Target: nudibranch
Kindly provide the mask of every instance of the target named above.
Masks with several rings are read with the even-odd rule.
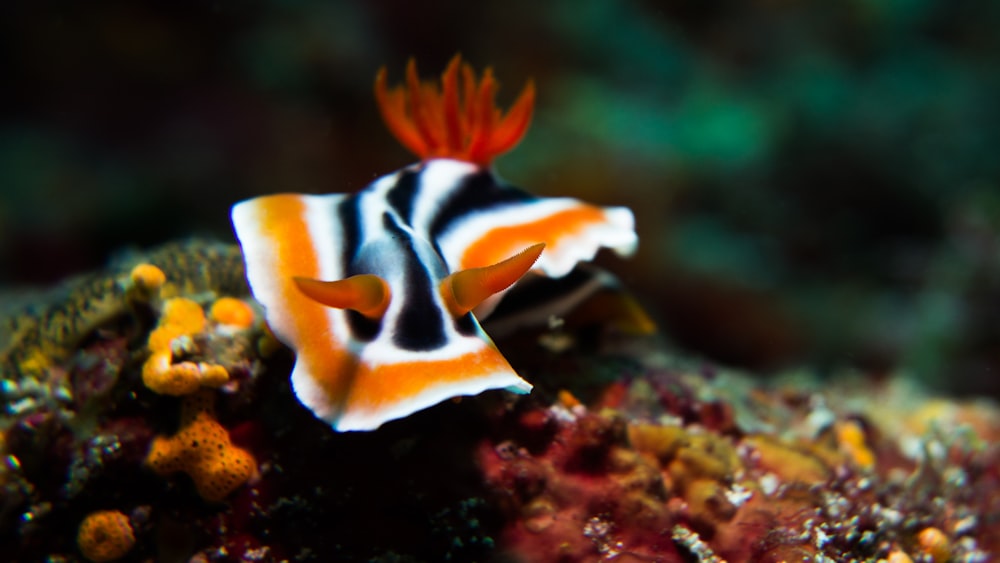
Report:
[[[375,96],[388,129],[422,161],[376,180],[356,194],[283,194],[263,196],[235,204],[231,219],[244,254],[247,277],[254,296],[266,309],[266,321],[277,338],[295,350],[296,362],[291,377],[296,398],[338,431],[369,430],[451,398],[498,388],[525,394],[533,387],[514,372],[480,324],[512,285],[527,272],[553,277],[564,276],[604,246],[626,256],[634,251],[637,241],[632,213],[626,208],[593,206],[571,198],[539,198],[501,181],[492,170],[493,159],[514,147],[524,135],[533,111],[534,89],[530,82],[505,114],[494,105],[497,84],[489,68],[480,79],[456,55],[442,75],[441,85],[420,81],[413,60],[407,65],[405,85],[389,89],[384,68],[376,75]]]

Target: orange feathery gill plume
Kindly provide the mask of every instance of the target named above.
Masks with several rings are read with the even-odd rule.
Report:
[[[391,89],[387,87],[387,73],[384,67],[378,72],[375,83],[375,95],[384,120],[392,133],[403,145],[423,159],[450,158],[487,166],[499,155],[512,149],[524,135],[531,119],[535,95],[534,86],[530,81],[505,115],[496,107],[494,98],[498,87],[491,69],[487,68],[479,82],[470,66],[462,63],[459,54],[450,61],[442,76],[440,89],[434,82],[420,82],[413,58],[407,64],[405,84]]]

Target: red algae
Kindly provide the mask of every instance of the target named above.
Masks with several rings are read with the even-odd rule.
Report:
[[[963,458],[942,451],[932,458],[936,442],[933,437],[901,436],[876,428],[860,414],[838,415],[839,406],[817,402],[819,391],[810,402],[775,403],[773,394],[760,388],[751,396],[758,414],[787,421],[790,433],[746,432],[735,423],[749,403],[710,398],[707,404],[724,405],[733,415],[731,424],[717,425],[718,417],[695,414],[707,412],[695,395],[710,396],[709,382],[684,375],[675,379],[673,389],[689,399],[660,401],[667,407],[660,422],[630,418],[628,411],[635,396],[613,383],[616,411],[591,412],[580,404],[567,411],[563,402],[533,408],[560,421],[548,444],[521,449],[514,437],[524,433],[517,425],[542,415],[523,413],[480,446],[478,458],[490,487],[509,518],[500,543],[510,557],[525,561],[582,561],[619,556],[662,561],[782,561],[813,557],[835,560],[865,560],[909,555],[943,561],[959,553],[969,561],[985,561],[992,540],[975,531],[982,522],[972,514],[985,514],[980,501],[957,487],[970,478],[981,486],[996,487],[996,478],[977,478],[975,458],[980,459],[994,449],[967,444]],[[900,450],[912,439],[930,449],[913,458]],[[767,421],[742,419],[743,428],[763,427]],[[607,394],[600,394],[594,402],[607,410]],[[886,405],[871,403],[873,411]],[[632,384],[650,388],[637,379]]]

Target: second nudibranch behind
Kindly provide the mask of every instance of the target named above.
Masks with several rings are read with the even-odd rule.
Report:
[[[625,208],[600,208],[569,198],[537,198],[498,179],[491,169],[492,159],[516,145],[527,130],[535,97],[530,83],[505,115],[493,105],[497,85],[489,68],[479,81],[470,67],[454,57],[442,77],[441,86],[419,80],[412,60],[407,69],[405,86],[388,89],[384,69],[377,75],[375,93],[384,119],[395,136],[422,161],[379,179],[356,194],[279,194],[243,201],[232,208],[232,220],[245,257],[248,281],[274,335],[297,353],[292,382],[297,399],[337,430],[370,430],[450,398],[500,388],[527,394],[532,386],[517,375],[479,324],[509,288],[528,271],[555,277],[567,275],[580,260],[590,260],[602,246],[630,255],[637,243],[632,212]]]

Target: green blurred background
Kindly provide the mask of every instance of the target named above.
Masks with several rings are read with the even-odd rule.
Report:
[[[854,367],[875,377],[899,369],[925,382],[957,392],[1000,395],[1000,157],[1000,3],[991,0],[681,1],[574,0],[481,2],[161,1],[160,2],[6,1],[0,9],[0,108],[0,286],[41,286],[99,266],[116,252],[198,234],[232,241],[227,208],[239,199],[280,191],[353,191],[413,160],[383,128],[371,95],[372,77],[383,64],[397,81],[409,56],[415,56],[425,77],[436,76],[457,51],[478,68],[492,64],[503,85],[499,100],[508,104],[530,77],[540,90],[533,127],[520,146],[497,163],[503,177],[534,192],[630,206],[636,211],[642,250],[632,261],[606,260],[643,299],[677,348],[766,373],[806,364],[826,373]]]

